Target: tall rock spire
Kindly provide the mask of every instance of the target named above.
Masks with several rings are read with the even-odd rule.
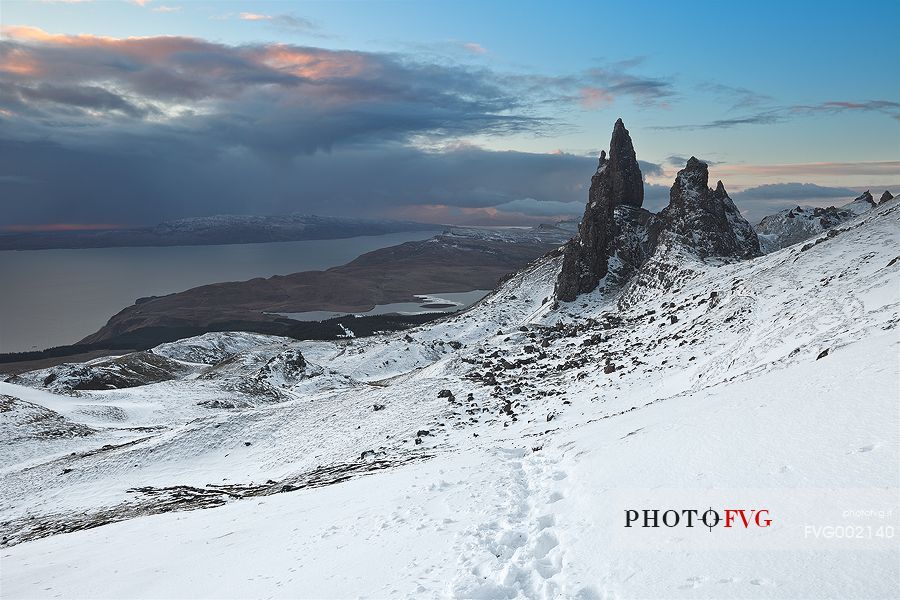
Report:
[[[609,157],[601,154],[598,168],[591,181],[587,205],[576,237],[566,245],[562,270],[556,284],[556,298],[565,301],[573,300],[580,294],[594,290],[608,271],[608,263],[616,230],[614,215],[617,206],[640,208],[643,200],[643,181],[631,138],[621,119],[617,119],[611,137]]]
[[[644,194],[642,173],[639,167],[631,138],[620,117],[615,123],[610,144],[609,163],[611,193],[617,205],[625,205],[640,208],[642,205]]]

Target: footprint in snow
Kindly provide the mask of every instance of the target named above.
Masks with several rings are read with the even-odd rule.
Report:
[[[545,558],[549,552],[559,544],[557,537],[553,532],[545,530],[541,532],[537,540],[537,542],[534,548],[534,555],[538,560]]]
[[[680,586],[679,585],[679,589],[691,589],[699,587],[703,582],[705,578],[698,576],[686,578],[686,583]]]
[[[555,519],[554,515],[550,514],[540,516],[537,520],[538,530],[542,530],[551,527],[555,524]]]

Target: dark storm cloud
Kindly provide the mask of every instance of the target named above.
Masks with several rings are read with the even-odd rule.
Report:
[[[150,223],[184,216],[231,212],[280,213],[295,211],[338,215],[399,216],[424,220],[498,218],[502,213],[534,218],[581,213],[596,158],[515,152],[492,152],[470,146],[430,153],[421,147],[471,136],[527,132],[539,135],[560,125],[539,116],[538,107],[564,101],[584,104],[585,98],[605,101],[622,95],[640,104],[659,104],[675,94],[669,81],[630,74],[642,59],[614,63],[566,78],[503,74],[485,68],[411,59],[409,55],[335,50],[286,44],[226,45],[188,37],[113,38],[88,35],[57,35],[26,27],[7,27],[0,48],[0,152],[0,194],[14,199],[0,223],[79,222]],[[241,19],[304,29],[312,25],[275,15],[246,13]],[[641,161],[644,175],[662,175],[661,165]],[[578,91],[587,86],[594,90],[587,96]]]
[[[668,205],[670,197],[670,186],[655,184],[649,184],[645,183],[644,188],[644,198],[643,207],[652,212],[658,212]]]
[[[131,117],[144,117],[155,110],[151,107],[137,106],[123,97],[98,86],[83,86],[79,85],[61,86],[43,83],[35,86],[27,86],[4,83],[0,83],[0,102],[5,98],[9,99],[10,104],[17,106],[25,106],[32,104],[43,106],[52,111],[54,108],[75,109],[79,112],[87,111],[118,112]]]
[[[664,174],[663,170],[662,165],[659,164],[641,160],[638,161],[642,174],[645,178],[648,176],[660,176]]]
[[[64,135],[66,127],[78,129],[84,122],[67,109],[84,108],[141,117],[152,113],[165,115],[169,125],[203,134],[216,133],[216,144],[248,145],[290,154],[311,152],[342,143],[376,139],[401,140],[420,135],[461,135],[507,132],[541,127],[540,119],[522,115],[525,101],[520,94],[499,84],[489,73],[475,69],[413,62],[397,55],[344,51],[285,45],[228,46],[191,38],[170,37],[114,39],[91,36],[54,36],[34,29],[13,28],[11,39],[0,44],[0,57],[11,88],[2,94],[0,108],[17,112],[28,101],[54,102],[43,109],[55,112],[54,135]]]
[[[394,217],[443,222],[454,214],[472,214],[470,222],[479,222],[478,211],[507,205],[517,213],[535,216],[556,215],[555,208],[564,208],[563,215],[582,211],[595,159],[575,156],[488,151],[471,146],[443,152],[426,152],[400,144],[383,144],[345,148],[335,152],[301,155],[282,161],[267,160],[250,151],[204,152],[204,147],[173,137],[160,141],[146,140],[84,151],[49,142],[0,141],[0,155],[7,157],[2,168],[32,182],[28,185],[0,179],[0,193],[10,199],[3,216],[4,224],[47,222],[50,214],[54,222],[88,222],[87,215],[104,217],[104,222],[147,223],[186,216],[231,213],[281,214],[294,212],[375,217]],[[45,177],[47,164],[54,165],[53,177]],[[157,152],[161,142],[166,152]]]

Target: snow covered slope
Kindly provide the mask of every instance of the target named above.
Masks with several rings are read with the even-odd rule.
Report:
[[[899,596],[900,389],[900,203],[892,200],[805,243],[742,262],[704,261],[677,244],[660,248],[625,289],[605,295],[601,288],[565,304],[551,298],[562,259],[558,252],[537,261],[464,313],[399,334],[329,342],[304,342],[243,334],[213,334],[158,347],[149,354],[115,364],[162,364],[167,377],[116,389],[86,389],[76,384],[105,365],[38,371],[0,385],[0,432],[17,431],[0,446],[0,574],[3,597],[158,597],[689,598],[890,598]],[[712,507],[770,510],[770,528],[624,528],[627,509],[701,509]],[[822,538],[822,527],[862,527],[865,538]]]

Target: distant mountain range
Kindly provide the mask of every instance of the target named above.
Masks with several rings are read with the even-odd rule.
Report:
[[[0,234],[0,250],[27,250],[46,249],[155,246],[215,245],[297,241],[319,239],[335,239],[393,233],[403,231],[440,230],[442,225],[405,221],[361,219],[307,215],[266,216],[241,215],[219,215],[215,216],[190,218],[165,222],[151,227],[80,231],[55,231]]]

